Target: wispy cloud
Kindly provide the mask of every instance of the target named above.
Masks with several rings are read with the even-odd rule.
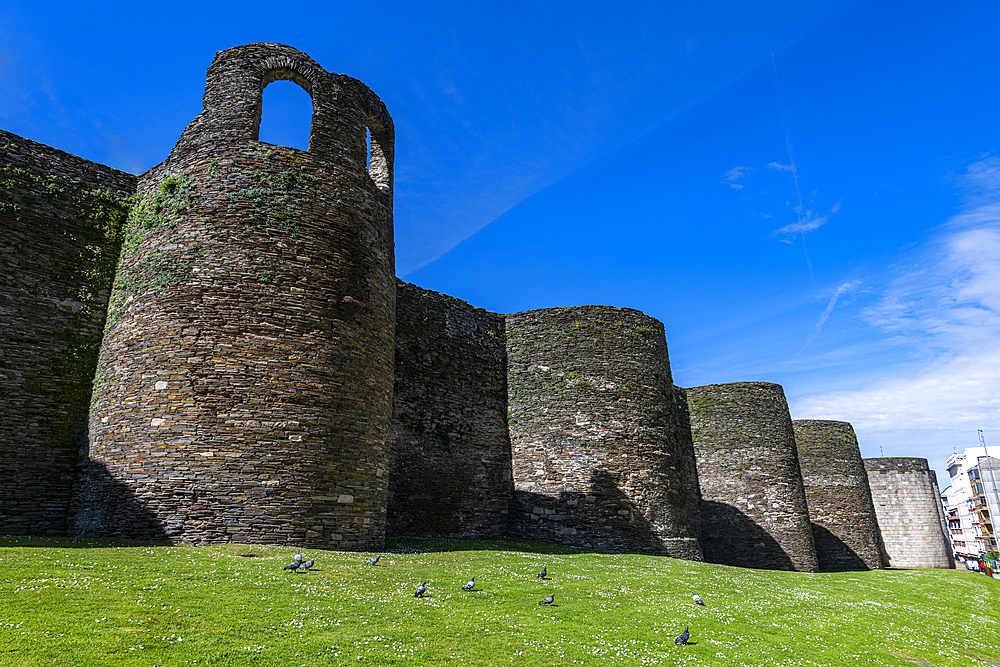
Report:
[[[737,166],[727,171],[724,175],[724,182],[732,188],[735,189],[743,189],[744,185],[736,182],[750,174],[753,170],[751,167],[743,166]]]
[[[780,234],[793,234],[813,231],[825,225],[840,208],[842,202],[838,202],[828,211],[822,215],[817,214],[814,210],[795,207],[798,218],[796,222],[790,224],[774,230],[770,235],[773,236]]]
[[[849,420],[859,429],[905,453],[908,441],[919,441],[932,448],[931,438],[949,454],[952,447],[971,440],[977,428],[991,428],[1000,445],[1000,161],[994,158],[975,163],[959,181],[967,209],[944,224],[933,239],[893,269],[894,276],[882,290],[876,302],[861,312],[861,317],[895,344],[909,347],[919,362],[872,381],[857,390],[817,394],[793,401],[795,418],[828,418]],[[836,302],[836,294],[824,312],[831,311]],[[817,330],[826,320],[821,314]]]

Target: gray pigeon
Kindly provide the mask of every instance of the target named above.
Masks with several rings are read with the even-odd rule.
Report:
[[[680,644],[687,645],[690,637],[689,628],[687,625],[684,632],[675,639],[675,644]]]
[[[692,597],[694,601],[697,605],[702,605],[703,607],[705,603],[703,602],[702,598],[693,591],[692,592]]]
[[[308,561],[303,562],[301,565],[304,569],[308,570],[313,566],[315,562],[315,558],[313,558]]]
[[[302,565],[301,561],[296,560],[291,563],[283,568],[283,570],[289,570],[294,571],[298,570],[301,565]]]
[[[551,605],[554,601],[554,593],[552,594],[546,598],[538,602],[539,605]]]
[[[537,575],[539,579],[540,578],[544,579],[547,575],[547,567],[543,567],[543,570]]]
[[[376,557],[366,559],[367,564],[372,565],[376,565],[380,558],[380,555],[374,556]]]
[[[473,576],[471,580],[465,584],[462,588],[462,590],[467,591],[472,591],[475,586],[475,577]]]
[[[297,550],[297,552],[294,558],[295,561],[300,562],[304,559],[303,558],[299,550]]]
[[[426,590],[426,581],[423,581],[417,588],[415,592],[415,597],[422,597]]]

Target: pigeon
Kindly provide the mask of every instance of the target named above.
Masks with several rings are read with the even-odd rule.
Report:
[[[546,598],[538,602],[539,605],[551,605],[554,601],[554,593],[552,594]]]
[[[417,588],[415,592],[415,597],[422,597],[426,590],[426,581],[423,581]]]
[[[543,567],[543,570],[537,575],[538,577],[543,579],[546,577],[547,573],[547,567]]]
[[[688,626],[686,626],[684,632],[675,639],[675,644],[680,644],[687,645],[690,635]]]
[[[284,567],[283,570],[289,570],[294,571],[298,570],[301,565],[302,565],[301,561],[295,560],[290,564]]]
[[[307,571],[313,566],[315,562],[315,558],[313,558],[308,561],[302,562],[301,567],[305,568]]]
[[[693,591],[692,592],[692,598],[697,605],[702,605],[703,607],[705,603],[703,602],[702,598]]]
[[[372,565],[376,565],[380,558],[380,555],[374,556],[376,557],[366,559],[367,564]]]
[[[298,549],[294,559],[296,562],[300,562],[304,559],[303,558],[299,550]]]
[[[475,577],[473,576],[471,580],[465,584],[462,588],[462,590],[467,591],[468,591],[472,590],[475,586]]]

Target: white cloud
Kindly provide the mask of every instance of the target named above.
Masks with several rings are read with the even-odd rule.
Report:
[[[837,202],[827,213],[821,216],[816,214],[813,209],[806,210],[796,207],[796,211],[799,219],[795,222],[772,231],[771,236],[779,234],[789,234],[809,232],[813,231],[824,225],[838,211],[841,206],[841,202]]]
[[[786,165],[779,163],[775,161],[768,164],[767,167],[771,169],[775,169],[781,171],[788,171],[794,174],[796,170],[794,163]]]
[[[751,167],[744,166],[737,166],[727,171],[724,175],[724,179],[729,186],[734,189],[743,189],[745,186],[735,181],[749,175],[753,170]]]
[[[904,455],[920,442],[920,449],[943,448],[947,456],[953,448],[974,444],[976,428],[989,429],[1000,446],[1000,161],[994,158],[975,163],[960,181],[967,209],[947,222],[929,243],[894,269],[895,276],[881,292],[876,303],[860,312],[863,319],[896,345],[906,345],[920,362],[868,382],[862,389],[815,394],[792,401],[794,418],[840,419],[852,422],[859,433],[888,445],[886,455]],[[869,450],[866,455],[879,455]]]

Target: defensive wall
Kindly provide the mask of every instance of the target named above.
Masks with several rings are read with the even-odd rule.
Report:
[[[513,454],[514,496],[511,508],[511,529],[515,534],[534,539],[572,544],[591,548],[624,550],[701,560],[697,535],[698,483],[684,401],[673,386],[662,323],[635,310],[602,306],[583,306],[532,311],[506,316],[511,445]]]
[[[701,544],[707,562],[748,567],[816,572],[818,563],[790,416],[782,386],[761,381],[702,386],[685,390],[701,491]]]
[[[854,430],[850,423],[830,420],[795,420],[793,425],[820,569],[833,570],[882,569],[886,563],[870,487]]]
[[[81,447],[86,443],[87,415],[94,372],[127,206],[123,199],[134,190],[137,177],[0,130],[0,368],[0,531],[9,534],[64,534],[73,481],[77,478]]]
[[[875,511],[890,567],[955,568],[955,562],[935,474],[929,467],[926,458],[888,457],[863,459],[873,497]]]
[[[281,44],[253,44],[219,52],[208,72],[204,108],[185,130],[168,158],[139,178],[0,131],[0,402],[0,533],[159,538],[181,543],[255,542],[341,549],[380,549],[384,534],[494,536],[502,533],[596,548],[699,558],[699,489],[687,399],[672,383],[663,325],[637,311],[603,306],[557,308],[503,316],[393,279],[392,189],[394,126],[379,98],[356,79],[327,72],[301,52]],[[787,407],[778,385],[740,383],[690,390],[705,465],[706,508],[737,507],[757,531],[743,544],[711,522],[702,533],[715,555],[726,539],[745,566],[760,543],[777,544],[789,560],[760,560],[756,566],[810,569],[808,551],[794,507],[794,443],[787,443]],[[298,82],[313,98],[313,117],[308,151],[258,142],[263,87],[280,79]],[[862,505],[868,482],[837,487],[845,526],[849,508]],[[727,397],[730,416],[701,409],[711,393]]]
[[[378,97],[357,80],[327,72],[302,52],[276,44],[253,44],[219,52],[208,72],[203,111],[189,124],[166,161],[139,177],[137,201],[129,216],[97,371],[90,417],[90,451],[73,521],[76,534],[160,538],[185,543],[239,541],[295,544],[314,548],[381,549],[385,527],[395,319],[392,208],[392,122]],[[296,81],[313,97],[313,119],[308,152],[258,142],[263,86],[281,79]],[[371,166],[367,169],[366,129],[372,137]]]
[[[388,533],[398,535],[493,537],[506,533],[512,485],[510,436],[507,427],[507,358],[504,317],[454,298],[399,281],[396,294],[396,345],[389,474]]]

